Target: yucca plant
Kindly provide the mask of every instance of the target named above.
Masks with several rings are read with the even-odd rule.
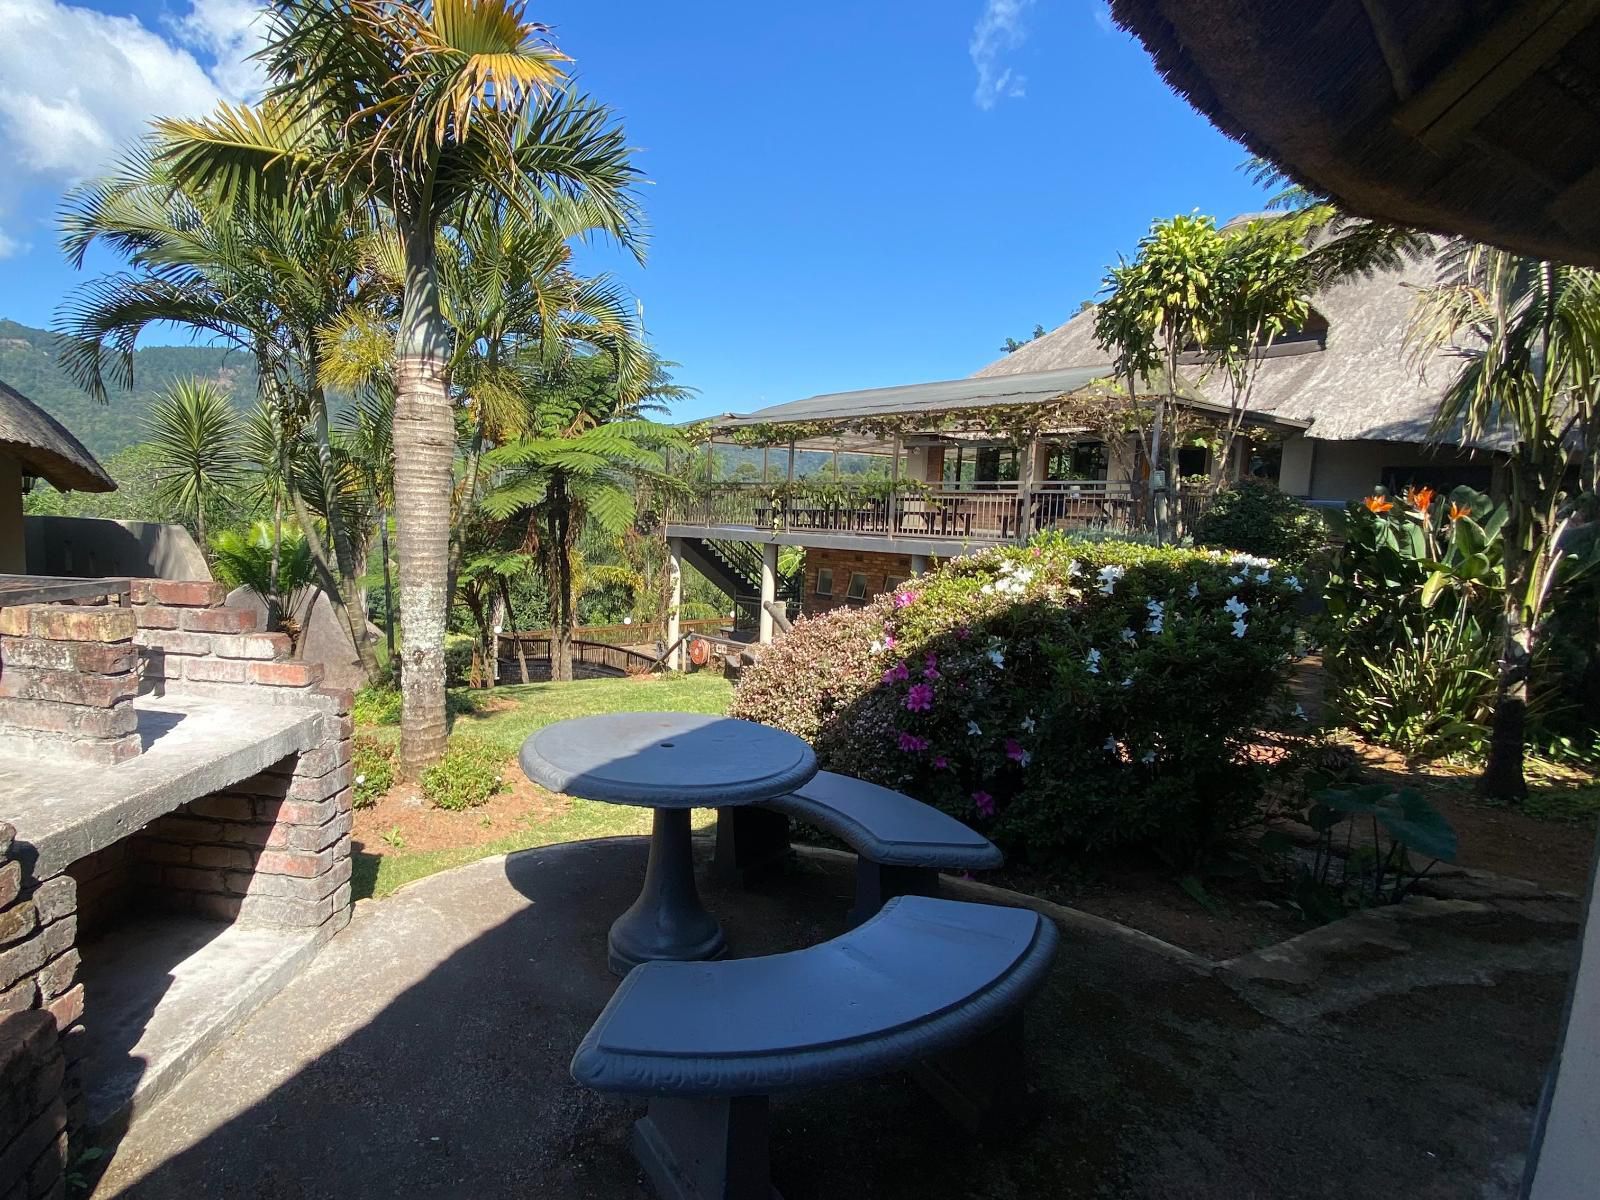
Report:
[[[243,475],[239,420],[228,392],[209,380],[190,379],[177,381],[155,399],[146,418],[147,439],[154,452],[153,469],[158,478],[159,494],[187,521],[191,522],[202,550],[209,550],[206,513],[241,483]]]

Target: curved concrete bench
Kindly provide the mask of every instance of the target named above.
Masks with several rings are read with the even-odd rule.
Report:
[[[1021,1099],[1021,1007],[1047,974],[1058,936],[1051,921],[1029,910],[908,896],[891,899],[876,916],[838,938],[800,951],[764,957],[712,962],[649,962],[629,973],[580,1045],[570,1065],[575,1080],[594,1089],[651,1097],[649,1113],[635,1125],[633,1148],[661,1196],[679,1200],[770,1200],[766,1104],[772,1092],[844,1081],[917,1064],[919,1079],[971,1126],[980,1127],[999,1105]],[[965,1044],[964,1062],[950,1055]]]
[[[787,819],[792,818],[820,827],[849,844],[858,856],[857,887],[850,923],[859,925],[895,895],[936,895],[938,871],[988,869],[1002,866],[1003,855],[988,839],[941,811],[897,791],[847,776],[823,771],[795,792],[758,806],[719,810],[716,867],[723,876],[748,884],[778,864],[789,850]]]

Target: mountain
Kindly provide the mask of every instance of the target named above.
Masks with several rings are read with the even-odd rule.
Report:
[[[256,371],[249,357],[235,350],[206,346],[151,346],[135,351],[133,389],[111,391],[103,404],[75,384],[58,363],[55,334],[0,318],[0,378],[64,424],[101,460],[144,439],[143,419],[154,396],[175,380],[191,376],[210,379],[226,387],[241,410],[255,404]]]

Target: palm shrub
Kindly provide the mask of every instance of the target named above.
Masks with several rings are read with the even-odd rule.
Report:
[[[276,618],[290,611],[296,593],[314,584],[316,573],[308,542],[296,527],[278,527],[267,520],[258,520],[245,527],[225,529],[214,535],[210,545],[213,572],[217,578],[231,588],[246,587],[257,594]]]
[[[206,513],[241,483],[243,478],[239,421],[229,393],[210,380],[190,379],[178,381],[153,401],[146,421],[148,440],[153,452],[152,470],[158,482],[158,494],[192,525],[202,550],[209,549]]]
[[[1152,845],[1178,864],[1189,865],[1256,811],[1261,782],[1243,752],[1253,732],[1275,712],[1294,632],[1290,614],[1300,582],[1286,569],[1252,556],[1048,536],[1025,548],[995,549],[953,561],[868,605],[801,622],[741,677],[731,713],[788,729],[813,742],[823,766],[901,789],[981,828],[1018,860],[1034,863],[1131,844]]]

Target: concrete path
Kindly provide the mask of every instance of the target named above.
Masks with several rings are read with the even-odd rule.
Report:
[[[1195,969],[1090,927],[1065,929],[1056,972],[1032,1014],[1033,1120],[1001,1143],[974,1144],[903,1076],[782,1098],[774,1107],[773,1176],[788,1200],[1120,1197],[1293,1198],[1403,1195],[1436,1200],[1512,1196],[1534,1103],[1554,1037],[1575,930],[1575,902],[1527,902],[1520,911],[1448,907],[1405,923],[1404,937],[1358,940],[1338,958],[1338,987],[1311,1003],[1319,979],[1279,981]],[[420,882],[387,901],[366,903],[317,961],[127,1132],[94,1196],[158,1200],[437,1197],[635,1200],[646,1196],[624,1142],[636,1105],[587,1094],[566,1076],[569,1054],[615,985],[605,968],[604,930],[638,889],[645,843],[628,839],[561,846],[479,863]],[[813,862],[757,894],[704,890],[737,955],[797,947],[840,932],[853,882],[841,864]]]

